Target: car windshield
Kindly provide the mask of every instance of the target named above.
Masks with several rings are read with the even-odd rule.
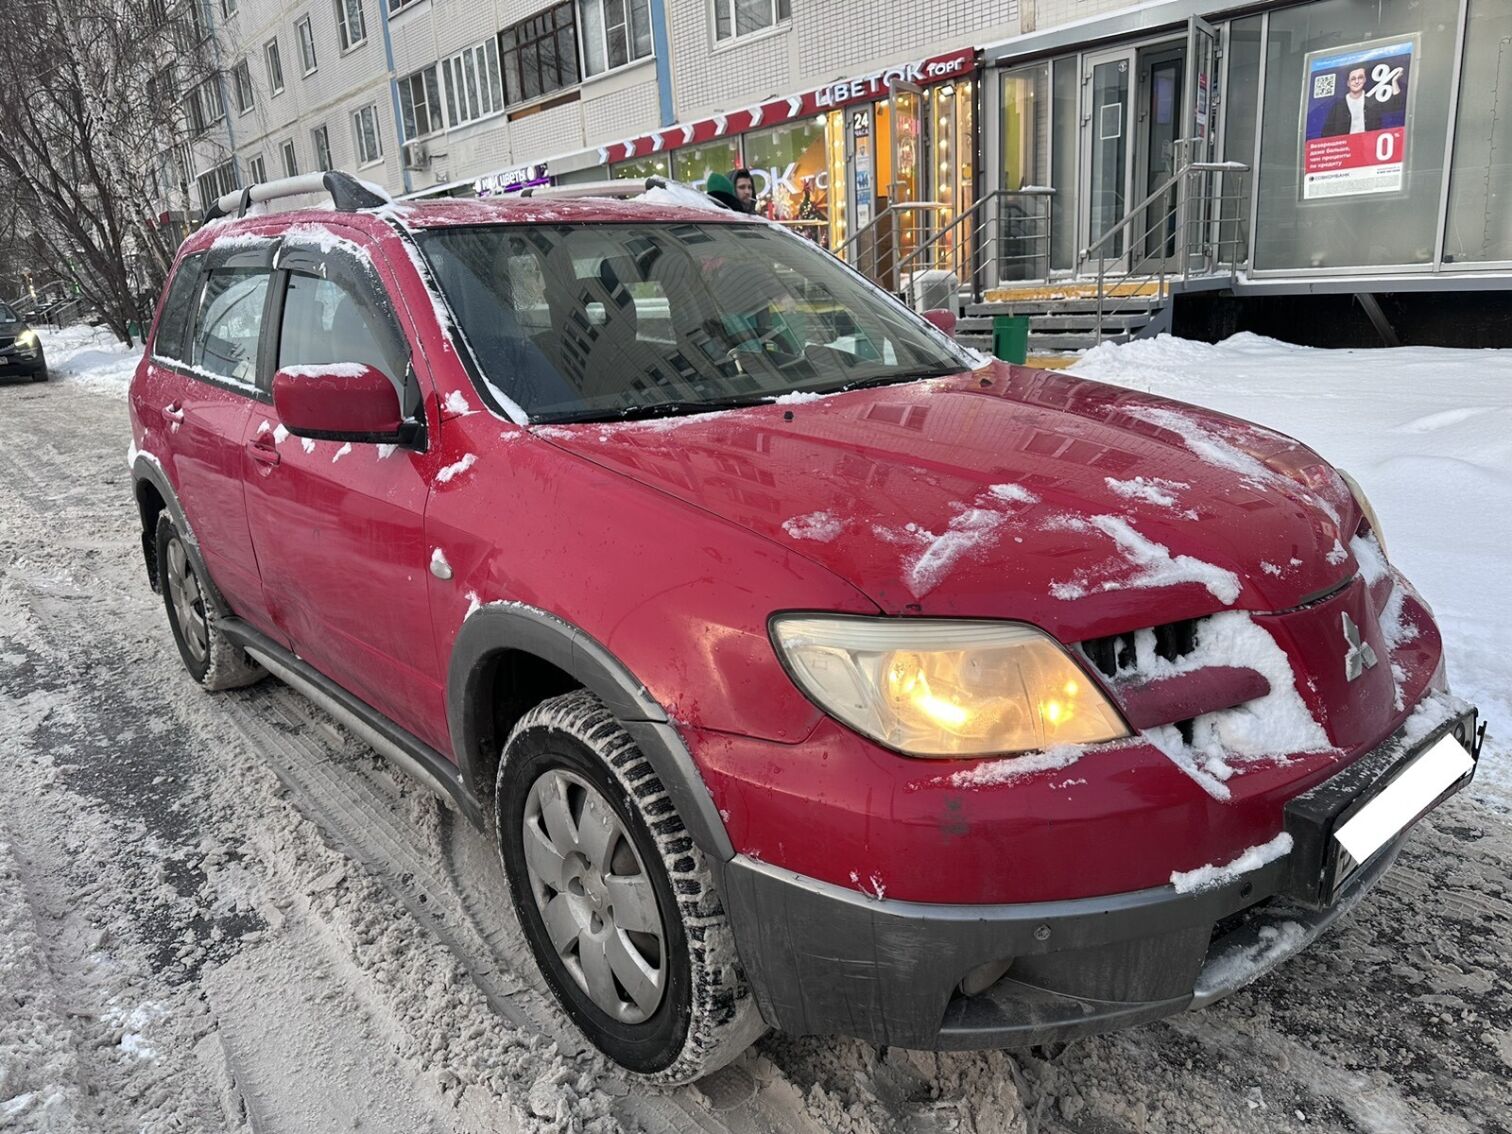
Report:
[[[657,416],[754,403],[793,393],[819,393],[953,373],[970,367],[963,355],[911,312],[805,241],[766,225],[721,223],[520,225],[441,229],[420,234],[419,240],[461,331],[489,385],[520,405],[533,421],[575,421]]]
[[[16,322],[20,321],[18,316],[13,309],[4,303],[0,303],[0,322]]]

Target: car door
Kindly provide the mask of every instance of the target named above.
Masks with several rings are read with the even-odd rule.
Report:
[[[214,584],[236,614],[265,629],[269,623],[247,521],[244,492],[245,466],[242,444],[247,422],[258,402],[255,380],[258,345],[271,275],[271,240],[266,246],[218,250],[187,258],[175,274],[137,410],[148,435],[143,444],[163,464]]]
[[[248,480],[247,509],[266,605],[300,657],[392,720],[440,750],[447,751],[440,673],[432,638],[426,579],[431,553],[424,539],[424,516],[433,461],[424,449],[301,438],[288,434],[271,404],[247,422],[244,446],[253,471]],[[394,381],[410,415],[432,413],[380,273],[381,255],[365,236],[345,228],[339,240],[286,237],[279,254],[260,380],[268,389],[278,368],[360,362],[379,368]],[[338,391],[342,377],[326,377]]]

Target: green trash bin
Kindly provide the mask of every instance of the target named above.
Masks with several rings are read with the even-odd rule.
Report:
[[[997,358],[1011,363],[1022,364],[1026,362],[1030,324],[1030,316],[1000,314],[993,317],[993,353]]]

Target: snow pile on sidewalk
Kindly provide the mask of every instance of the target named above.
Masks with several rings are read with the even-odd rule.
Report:
[[[1512,788],[1506,740],[1512,721],[1512,591],[1507,572],[1506,505],[1512,498],[1512,351],[1421,348],[1331,350],[1297,347],[1250,334],[1240,334],[1216,345],[1164,337],[1093,349],[1069,369],[1077,375],[1194,403],[1272,427],[1297,438],[1358,479],[1378,512],[1389,557],[1431,603],[1445,637],[1450,681],[1455,692],[1478,705],[1492,732],[1477,778],[1478,787]]]
[[[107,392],[124,394],[142,355],[141,344],[128,349],[108,329],[80,324],[58,330],[38,329],[52,380],[64,379]]]

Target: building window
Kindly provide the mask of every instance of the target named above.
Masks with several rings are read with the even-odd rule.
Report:
[[[410,7],[419,2],[419,0],[390,0],[389,5],[389,13],[390,17],[403,9]]]
[[[204,133],[211,125],[225,118],[225,109],[223,97],[218,78],[212,77],[199,84],[191,91],[187,101],[186,110],[192,134],[197,135]]]
[[[228,160],[199,176],[197,181],[202,209],[208,209],[220,197],[233,191],[237,188],[233,161]]]
[[[295,143],[291,138],[282,143],[281,149],[285,175],[289,177],[297,176],[299,171]]]
[[[333,168],[330,146],[328,128],[324,124],[311,131],[312,144],[315,158],[316,170],[325,171]]]
[[[651,56],[650,0],[578,0],[585,74],[594,76]]]
[[[334,0],[336,13],[336,21],[341,50],[346,51],[364,42],[366,37],[365,24],[361,0]]]
[[[248,61],[244,59],[237,63],[233,69],[233,83],[236,101],[239,113],[244,114],[253,109],[254,103],[254,94]]]
[[[445,80],[445,93],[448,124],[454,127],[502,110],[503,104],[497,41],[491,38],[483,43],[467,49],[443,61],[442,69]]]
[[[503,58],[506,103],[511,104],[525,101],[561,88],[577,84],[580,80],[574,2],[568,0],[504,30],[499,37]]]
[[[256,184],[267,182],[266,164],[263,157],[260,155],[252,157],[249,161],[250,184]]]
[[[425,136],[442,128],[443,122],[436,66],[431,66],[398,80],[398,85],[403,129],[405,140],[413,140]]]
[[[235,14],[238,8],[238,0],[222,0],[221,6],[224,15],[228,18]]]
[[[282,70],[280,52],[278,42],[276,38],[265,43],[265,57],[271,92],[274,96],[284,90],[284,79]]]
[[[791,0],[714,0],[716,40],[723,40],[745,35],[768,28],[791,18]]]
[[[303,71],[306,76],[315,71],[318,65],[312,27],[311,19],[308,15],[296,23],[296,32],[300,50]]]
[[[378,113],[376,105],[370,105],[354,113],[353,118],[355,145],[360,164],[364,165],[380,160],[382,156],[381,138],[378,123]]]

